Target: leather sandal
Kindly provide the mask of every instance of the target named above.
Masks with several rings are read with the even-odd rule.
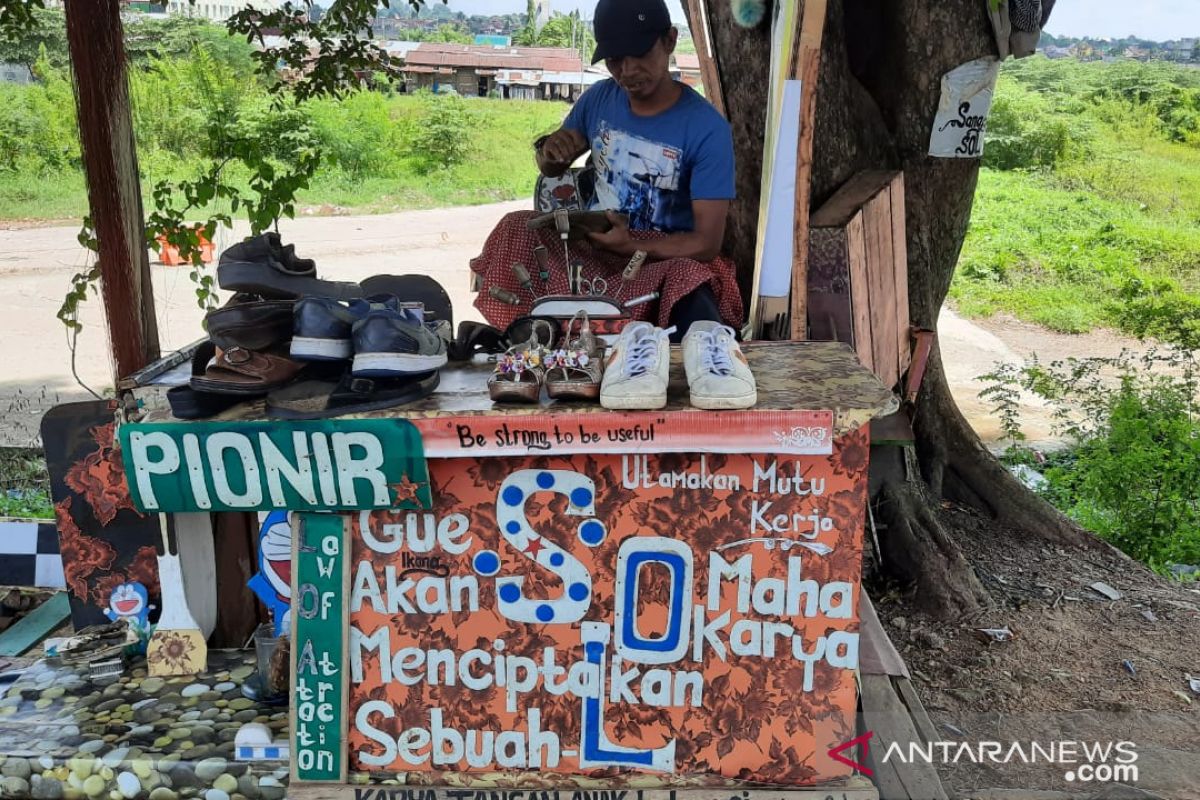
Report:
[[[242,402],[242,398],[232,395],[198,391],[186,384],[170,388],[165,396],[176,419],[199,419],[214,416]],[[199,345],[192,357],[192,376],[203,376],[209,363],[216,354],[216,345],[210,341],[205,341]]]
[[[603,369],[602,348],[597,338],[591,331],[587,311],[580,311],[570,320],[562,346],[548,354],[545,361],[546,372],[545,383],[548,395],[555,399],[598,400],[600,392]],[[578,320],[579,326],[578,336],[572,340],[571,334]]]
[[[213,364],[208,367],[203,376],[192,376],[190,383],[192,388],[198,391],[244,396],[263,395],[290,382],[302,368],[301,364],[276,354],[255,352],[238,346],[220,352]]]
[[[513,346],[498,357],[496,367],[488,383],[490,398],[496,402],[514,402],[535,403],[539,401],[544,377],[544,362],[546,350],[539,337],[539,328],[549,329],[549,334],[552,338],[552,329],[549,323],[543,320],[536,320],[529,340]]]

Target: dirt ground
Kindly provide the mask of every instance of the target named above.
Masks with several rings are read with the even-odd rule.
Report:
[[[995,604],[973,616],[948,623],[914,610],[920,599],[877,586],[877,608],[884,626],[911,670],[913,682],[940,734],[948,741],[1130,741],[1136,745],[1140,777],[1137,785],[1170,800],[1200,799],[1200,695],[1189,689],[1188,676],[1200,677],[1200,585],[1170,582],[1104,545],[1085,552],[1029,542],[969,510],[946,505],[947,521]],[[978,766],[963,762],[939,771],[957,797],[987,797],[973,790],[1000,787],[1067,792],[1059,797],[1089,797],[1104,785],[1082,787],[1066,782],[1063,769],[1010,763],[1002,766]],[[1012,640],[994,643],[978,630],[1009,628]],[[1088,587],[1100,580],[1120,593],[1120,599],[1111,599]]]

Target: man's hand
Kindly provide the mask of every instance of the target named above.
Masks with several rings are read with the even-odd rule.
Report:
[[[623,256],[631,256],[636,250],[631,237],[627,217],[610,210],[605,213],[613,228],[605,233],[589,233],[588,237],[595,246]]]
[[[589,149],[588,143],[582,134],[576,130],[561,128],[545,139],[537,152],[538,167],[543,174],[549,177],[558,177],[581,155]]]

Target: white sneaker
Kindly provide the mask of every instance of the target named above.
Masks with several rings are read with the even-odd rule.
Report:
[[[669,335],[675,328],[664,330],[645,322],[637,322],[626,325],[617,341],[610,349],[601,385],[600,402],[605,409],[652,410],[665,407],[670,364],[670,348]]]
[[[757,401],[756,382],[731,328],[714,321],[699,321],[692,324],[683,340],[684,363],[690,391],[691,405],[701,409],[737,409],[753,407]]]

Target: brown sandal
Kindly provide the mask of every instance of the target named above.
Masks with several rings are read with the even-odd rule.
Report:
[[[548,395],[553,399],[597,400],[599,396],[603,369],[602,346],[591,331],[587,311],[579,311],[568,324],[563,346],[547,355],[545,362],[547,372],[545,380]],[[578,319],[580,325],[578,337],[571,339],[571,333]]]
[[[531,335],[528,341],[512,346],[503,354],[498,356],[496,367],[488,383],[490,398],[496,402],[514,402],[535,403],[539,401],[544,377],[544,365],[546,349],[538,335],[538,327],[544,327],[549,330],[549,338],[553,340],[553,330],[549,322],[540,319],[533,322]]]
[[[190,383],[192,388],[198,391],[245,396],[263,395],[290,382],[301,369],[302,365],[285,357],[269,353],[255,352],[239,347],[233,347],[219,352],[214,363],[208,366],[203,375],[192,376]]]

